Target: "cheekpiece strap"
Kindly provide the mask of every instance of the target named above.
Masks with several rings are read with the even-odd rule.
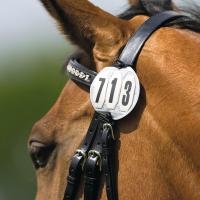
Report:
[[[76,199],[81,182],[81,177],[85,170],[85,193],[84,200],[94,200],[97,198],[99,181],[99,177],[101,170],[102,164],[102,146],[101,142],[102,132],[104,124],[110,124],[110,126],[114,126],[114,121],[109,113],[101,113],[95,112],[91,123],[89,127],[86,135],[82,143],[75,153],[71,160],[71,163],[69,169],[69,173],[67,179],[67,186],[65,191],[63,200],[74,200]]]
[[[104,126],[103,130],[102,139],[102,166],[103,172],[105,179],[106,188],[107,198],[109,200],[118,200],[117,195],[116,176],[116,156],[116,141],[117,143],[116,137],[113,132],[114,132],[113,127],[108,125],[109,126]]]
[[[96,137],[90,150],[88,153],[88,157],[85,165],[84,184],[84,200],[98,200],[100,182],[100,178],[101,172],[103,169],[102,147],[103,147],[102,139],[104,132],[105,127],[107,127],[109,123],[109,127],[113,127],[114,125],[114,120],[113,122],[111,115],[108,113],[103,114],[105,115],[101,115],[101,118],[98,125],[97,130]]]
[[[99,113],[95,112],[92,120],[89,127],[86,135],[82,143],[79,148],[80,149],[77,149],[74,155],[71,160],[71,163],[69,169],[69,174],[67,178],[67,185],[64,196],[63,200],[72,200],[76,199],[76,198],[80,184],[81,184],[80,180],[82,175],[85,163],[87,159],[87,155],[90,148],[91,147],[96,136],[99,120],[101,117],[101,113]]]

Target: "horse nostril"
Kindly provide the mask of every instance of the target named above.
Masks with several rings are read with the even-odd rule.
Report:
[[[32,159],[34,165],[36,169],[40,168],[44,168],[47,164],[50,157],[55,147],[55,144],[44,144],[40,142],[36,141],[30,141],[29,145],[29,152]]]

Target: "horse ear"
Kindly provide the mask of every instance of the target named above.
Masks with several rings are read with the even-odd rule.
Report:
[[[122,39],[121,37],[126,37],[127,33],[127,21],[122,20],[106,12],[95,6],[87,0],[40,0],[52,16],[56,19],[60,26],[63,33],[69,37],[71,41],[83,49],[88,53],[92,53],[91,52],[97,41],[102,41],[102,47],[105,43],[105,38],[107,44],[110,45]]]

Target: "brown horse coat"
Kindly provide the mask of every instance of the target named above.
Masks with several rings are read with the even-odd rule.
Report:
[[[155,32],[145,45],[138,59],[136,70],[143,88],[137,108],[127,117],[119,121],[117,125],[120,135],[118,147],[119,153],[118,187],[120,200],[196,200],[200,200],[200,97],[200,38],[199,34],[192,31],[165,27]],[[81,86],[69,80],[57,101],[48,113],[34,125],[29,141],[29,149],[32,154],[49,145],[53,145],[53,150],[49,152],[46,165],[37,169],[37,182],[38,188],[36,200],[62,200],[66,183],[66,178],[71,157],[81,142],[86,132],[92,116],[93,111],[89,98],[89,93]],[[84,50],[86,58],[81,59],[81,62],[98,71],[114,62],[120,51],[131,35],[148,17],[140,15],[129,21],[119,19],[101,10],[85,0],[41,0],[50,13],[59,23],[64,31],[74,43]],[[100,199],[106,199],[105,191],[103,192]]]

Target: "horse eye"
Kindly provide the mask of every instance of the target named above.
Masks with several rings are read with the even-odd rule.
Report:
[[[47,145],[37,142],[33,141],[35,142],[30,142],[30,145],[29,150],[31,158],[36,169],[42,168],[46,167],[47,164],[51,154],[52,154],[53,151],[55,147],[55,145],[51,144],[52,145]]]

